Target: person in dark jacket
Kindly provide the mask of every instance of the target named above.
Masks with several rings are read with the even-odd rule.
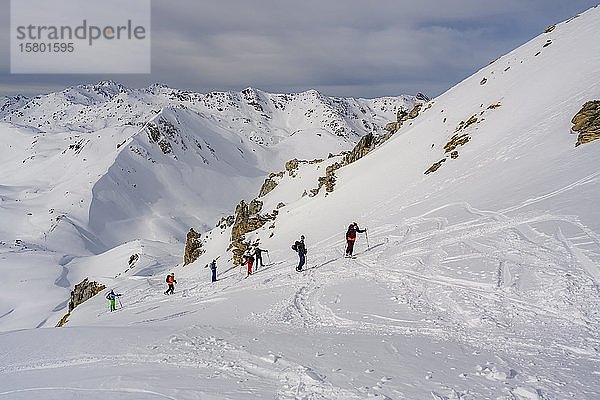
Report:
[[[257,246],[255,249],[254,253],[255,261],[255,271],[258,269],[259,265],[262,266],[264,266],[264,264],[262,260],[262,254],[263,252],[267,252],[268,254],[268,250],[261,249]]]
[[[352,257],[353,255],[353,250],[354,244],[356,240],[356,233],[362,233],[366,232],[366,228],[361,230],[358,226],[356,222],[353,222],[353,223],[349,225],[346,235],[347,245],[345,257]]]
[[[304,265],[306,261],[306,256],[307,252],[306,247],[304,241],[305,238],[304,235],[301,235],[300,240],[295,242],[291,249],[295,250],[298,254],[299,258],[299,263],[297,267],[296,266],[296,271],[301,272]]]
[[[216,282],[217,280],[217,270],[216,259],[213,259],[211,263],[210,262],[211,276],[211,282]]]

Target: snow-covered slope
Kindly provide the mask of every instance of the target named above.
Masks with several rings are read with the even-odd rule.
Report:
[[[241,199],[254,195],[269,172],[281,169],[286,161],[295,157],[311,159],[350,149],[365,133],[382,131],[385,124],[394,119],[399,108],[410,108],[415,100],[409,96],[375,99],[346,99],[325,97],[315,91],[293,94],[271,94],[249,88],[240,93],[220,92],[201,94],[182,91],[155,85],[145,89],[133,89],[108,81],[27,99],[20,96],[6,100],[0,112],[0,149],[3,178],[0,184],[0,242],[7,252],[24,251],[24,260],[8,265],[16,265],[14,277],[0,282],[0,293],[22,281],[22,276],[34,276],[54,294],[43,301],[49,305],[19,318],[22,302],[11,294],[1,303],[0,314],[15,310],[0,321],[0,328],[9,329],[37,326],[42,320],[54,325],[65,311],[55,304],[62,303],[76,281],[69,276],[70,285],[55,287],[54,280],[60,280],[66,266],[56,261],[99,254],[136,239],[158,241],[173,245],[178,260],[181,256],[187,231],[192,227],[201,232],[208,230]],[[29,263],[28,250],[42,251],[47,262]],[[24,279],[22,291],[34,291],[34,280]],[[104,276],[103,272],[90,267],[89,277]]]
[[[597,156],[600,140],[576,147],[570,121],[586,101],[600,98],[599,8],[596,7],[542,35],[486,67],[422,108],[420,115],[406,124],[386,143],[350,165],[337,170],[334,191],[326,195],[323,187],[315,197],[301,195],[313,188],[331,160],[300,165],[294,176],[284,173],[275,189],[261,199],[267,212],[283,202],[276,219],[245,238],[269,250],[267,265],[248,278],[229,260],[230,228],[217,228],[208,233],[203,256],[195,264],[173,268],[155,247],[149,249],[143,273],[124,274],[104,281],[122,293],[123,308],[112,314],[105,311],[105,300],[100,295],[77,307],[66,328],[5,333],[0,340],[3,355],[0,395],[24,398],[104,397],[108,393],[124,398],[293,399],[595,399],[600,397],[600,291],[600,214],[592,202],[600,197]],[[343,259],[345,229],[352,220],[369,230],[358,237],[355,259]],[[308,260],[306,272],[295,273],[296,256],[289,246],[302,234],[306,236]],[[164,296],[164,271],[174,269],[178,282],[175,296]],[[206,262],[218,256],[219,281],[210,285]],[[94,263],[111,265],[134,250],[125,248],[119,257],[102,253]],[[54,348],[38,348],[33,342],[54,343]]]

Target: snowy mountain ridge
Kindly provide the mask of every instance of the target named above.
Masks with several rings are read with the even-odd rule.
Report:
[[[280,138],[291,135],[302,129],[312,128],[354,140],[365,132],[379,132],[387,122],[393,119],[400,106],[415,101],[412,96],[388,97],[373,99],[360,99],[327,97],[314,90],[299,93],[273,94],[249,87],[240,92],[213,92],[204,94],[169,88],[163,85],[155,84],[143,89],[131,89],[112,81],[104,81],[94,85],[81,85],[58,92],[27,99],[22,96],[7,98],[0,112],[1,120],[20,126],[26,126],[46,132],[78,131],[89,132],[108,127],[127,124],[134,125],[143,124],[165,107],[177,107],[189,109],[198,113],[200,117],[214,119],[226,129],[238,131],[248,138],[264,145],[278,143],[276,137]]]

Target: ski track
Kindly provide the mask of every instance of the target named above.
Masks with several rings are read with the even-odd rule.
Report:
[[[0,398],[6,396],[9,398],[18,394],[22,394],[40,392],[51,392],[55,395],[61,392],[65,392],[60,396],[63,398],[68,394],[76,396],[72,398],[79,398],[79,396],[85,396],[95,392],[97,393],[101,393],[105,396],[118,396],[122,398],[123,395],[138,394],[143,396],[148,399],[157,398],[175,400],[177,398],[168,396],[158,392],[133,388],[108,389],[98,388],[65,387],[64,387],[37,387],[33,388],[29,388],[9,391],[4,392],[0,392]]]
[[[226,340],[212,335],[206,335],[202,327],[192,327],[172,336],[167,344],[157,349],[163,361],[177,365],[187,365],[205,368],[213,374],[227,374],[230,378],[240,382],[248,380],[261,381],[263,385],[267,383],[276,387],[276,393],[274,398],[282,400],[337,399],[359,399],[364,398],[352,391],[335,386],[328,381],[325,375],[311,367],[299,364],[280,355],[271,353],[262,355],[252,354],[243,347],[233,344]]]
[[[146,325],[189,316],[250,286],[285,290],[291,294],[267,311],[249,316],[248,321],[260,328],[275,328],[281,332],[347,335],[427,336],[437,340],[450,340],[517,360],[520,375],[537,377],[535,387],[511,382],[507,389],[515,399],[527,398],[527,393],[562,393],[565,377],[563,370],[576,371],[580,364],[600,363],[599,312],[598,266],[592,261],[600,250],[598,237],[571,217],[546,214],[517,214],[482,211],[465,204],[452,204],[406,221],[404,225],[378,224],[370,231],[371,248],[359,237],[357,259],[342,258],[343,244],[337,235],[315,244],[306,270],[300,273],[293,272],[294,258],[263,267],[248,279],[236,268],[221,272],[218,285],[205,285],[205,277],[191,278],[176,286],[175,296],[165,296],[162,277],[130,278],[127,307],[137,318],[131,325]],[[147,353],[80,359],[45,360],[31,365],[14,365],[0,372],[63,367],[68,365],[118,362],[122,364],[158,363],[198,369],[205,376],[221,375],[237,382],[275,387],[275,399],[359,399],[370,397],[391,398],[375,389],[365,392],[363,387],[339,387],[331,383],[320,370],[276,354],[254,354],[245,346],[237,345],[229,332],[220,337],[200,326],[192,326],[157,344]],[[330,305],[339,302],[339,295],[331,302],[324,301],[341,281],[368,281],[378,286],[384,295],[419,316],[414,320],[373,311],[344,314]],[[568,237],[559,230],[553,235],[536,230],[533,225],[542,222],[566,223],[578,229]],[[540,373],[531,359],[541,358],[562,368],[546,368]],[[178,309],[160,313],[161,305],[175,300],[183,301]],[[455,220],[434,214],[464,211],[468,217]],[[385,348],[390,355],[403,351],[388,342]],[[582,248],[580,243],[593,243],[597,252]],[[448,398],[436,391],[431,393],[433,398]],[[502,380],[489,372],[488,379]],[[109,318],[105,310],[98,317]]]
[[[272,324],[276,322],[290,326],[301,326],[306,329],[352,333],[367,332],[384,335],[431,335],[451,338],[484,349],[503,352],[519,359],[522,352],[542,354],[559,365],[578,365],[578,361],[600,362],[600,339],[597,328],[600,324],[598,309],[600,272],[589,251],[578,247],[560,231],[554,236],[537,231],[532,225],[542,222],[559,222],[576,226],[589,242],[598,245],[598,237],[569,216],[520,214],[512,216],[507,210],[502,213],[478,210],[467,204],[452,204],[408,221],[406,226],[384,225],[369,231],[371,241],[378,243],[367,250],[357,252],[360,258],[353,260],[340,258],[334,249],[342,247],[339,242],[329,239],[317,244],[324,247],[321,255],[312,255],[317,268],[311,268],[296,282],[289,282],[296,287],[292,299],[257,319],[258,323]],[[417,322],[370,314],[376,319],[368,322],[352,320],[342,317],[321,301],[324,294],[330,292],[332,286],[346,279],[359,279],[375,282],[392,293],[419,300],[409,305],[416,311],[430,315],[426,320]],[[459,277],[446,275],[453,271],[444,265],[470,262],[490,264],[489,275],[470,273]],[[429,215],[453,207],[462,208],[472,215],[469,220],[452,224],[445,218]],[[561,378],[557,377],[540,378],[547,391],[560,392]],[[553,342],[539,341],[540,337],[553,337]],[[525,388],[514,388],[515,393],[527,393]],[[462,249],[463,254],[452,254],[458,248]]]

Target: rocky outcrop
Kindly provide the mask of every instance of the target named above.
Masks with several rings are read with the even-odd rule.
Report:
[[[600,139],[600,100],[593,100],[585,103],[580,111],[573,117],[571,121],[574,125],[571,131],[578,133],[578,139],[576,143],[576,147],[582,144],[588,143],[595,140]]]
[[[413,119],[417,117],[423,105],[422,103],[417,103],[413,108],[408,115],[407,119]]]
[[[335,171],[345,165],[343,162],[338,162],[331,165],[326,168],[326,175],[318,178],[318,188],[314,194],[315,195],[317,194],[321,187],[325,186],[326,193],[333,192],[336,180]]]
[[[259,214],[262,209],[263,205],[263,202],[257,199],[255,199],[250,202],[248,209],[248,210],[251,215],[258,214]]]
[[[201,234],[197,232],[191,227],[188,233],[187,232],[187,237],[184,254],[184,266],[192,263],[198,259],[200,255],[204,253],[201,240],[200,241]]]
[[[430,100],[430,98],[425,94],[421,92],[418,92],[415,96],[416,99],[419,100],[426,102],[429,102]]]
[[[295,158],[296,159],[289,160],[285,165],[285,170],[288,172],[289,176],[294,176],[296,175],[296,171],[298,168],[299,164],[299,160]]]
[[[138,254],[135,254],[131,255],[128,261],[128,263],[129,267],[133,267],[135,264],[139,259],[139,255]]]
[[[229,215],[231,216],[223,217],[216,225],[216,226],[222,229],[226,229],[234,224],[235,220],[235,218],[233,215]]]
[[[546,33],[546,34],[551,32],[556,28],[556,24],[555,26],[554,24],[549,26],[542,32],[545,33]]]
[[[344,157],[343,162],[344,166],[352,163],[363,157],[371,151],[375,145],[375,137],[371,132],[361,138],[355,147],[348,153]]]
[[[268,178],[266,178],[260,190],[259,195],[258,197],[262,197],[269,193],[276,187],[278,183],[275,179],[277,177],[282,178],[284,174],[284,172],[283,171],[276,174],[275,173],[271,173]]]
[[[446,162],[446,158],[444,158],[437,162],[432,165],[424,174],[427,175],[433,172],[434,172],[441,167],[442,163]]]
[[[148,138],[151,143],[156,143],[164,154],[169,154],[173,152],[169,138],[172,140],[176,137],[177,133],[177,128],[169,121],[161,116],[157,123],[153,122],[148,122],[146,126],[146,131]]]
[[[333,192],[336,180],[335,171],[360,159],[387,140],[392,136],[394,132],[389,132],[384,135],[376,136],[370,133],[362,137],[357,145],[349,152],[344,153],[342,160],[327,167],[325,176],[319,177],[318,180],[318,188],[312,189],[310,192],[314,197],[324,185],[327,193]]]
[[[469,119],[465,121],[461,121],[455,130],[455,132],[458,132],[467,128],[471,125],[476,123],[478,122],[478,118],[474,115],[469,118]]]
[[[471,136],[466,133],[460,133],[469,127],[474,124],[484,121],[484,118],[479,119],[475,114],[466,120],[462,120],[455,129],[455,133],[444,146],[445,157],[432,165],[423,173],[427,175],[438,170],[441,166],[448,158],[452,159],[456,159],[460,156],[456,149],[460,146],[463,146],[471,140]],[[487,107],[488,110],[492,110],[501,107],[501,103],[494,103]],[[483,115],[484,111],[480,114]]]
[[[263,203],[257,199],[253,199],[248,206],[243,199],[237,206],[235,212],[235,218],[232,229],[231,236],[231,242],[228,249],[233,251],[234,264],[241,264],[243,254],[250,248],[250,243],[245,240],[245,235],[248,233],[260,228],[269,221],[274,220],[279,211],[274,210],[272,214],[260,215]]]
[[[56,326],[60,327],[64,326],[68,322],[68,318],[76,307],[94,296],[106,288],[106,286],[98,283],[94,281],[89,281],[87,278],[75,286],[70,295],[70,299],[68,305],[68,312],[59,322]]]
[[[336,180],[335,171],[360,159],[392,137],[395,132],[401,127],[404,122],[417,116],[423,105],[419,103],[409,112],[403,109],[398,110],[397,115],[397,121],[386,126],[387,133],[383,135],[376,135],[370,133],[362,137],[354,148],[350,151],[343,154],[343,158],[341,162],[337,162],[331,165],[326,168],[326,175],[319,178],[319,184],[317,189],[311,189],[312,195],[316,195],[321,187],[325,186],[327,192],[333,192]]]
[[[467,134],[456,134],[454,135],[453,135],[449,142],[444,146],[444,151],[447,153],[454,151],[458,146],[461,146],[465,144],[471,139],[469,135]]]
[[[286,162],[285,167],[286,171],[288,172],[289,176],[295,177],[296,176],[296,172],[300,164],[316,164],[320,163],[324,161],[323,159],[319,159],[309,160],[311,161],[303,160],[293,159]]]
[[[390,122],[385,126],[385,130],[389,132],[391,135],[397,132],[407,120],[416,118],[419,114],[422,108],[423,104],[421,103],[417,103],[410,112],[402,108],[397,111],[396,118],[396,122]],[[386,140],[390,137],[388,136]]]

